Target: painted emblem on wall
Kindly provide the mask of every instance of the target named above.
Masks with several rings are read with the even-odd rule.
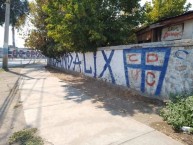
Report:
[[[171,50],[170,48],[143,48],[139,49],[124,49],[123,51],[123,55],[124,67],[125,73],[126,83],[128,87],[137,89],[144,93],[145,92],[152,93],[150,94],[156,95],[160,95],[163,83],[167,69],[170,54]]]

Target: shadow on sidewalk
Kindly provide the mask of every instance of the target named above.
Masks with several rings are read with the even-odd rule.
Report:
[[[71,87],[77,88],[77,92],[66,92],[69,94],[63,98],[65,99],[72,100],[78,103],[82,103],[83,101],[90,100],[94,103],[99,103],[101,104],[96,107],[100,108],[104,108],[107,111],[113,115],[129,116],[133,116],[137,113],[148,114],[159,114],[159,111],[161,107],[162,107],[164,103],[160,100],[147,98],[128,89],[128,88],[121,86],[116,86],[106,82],[92,78],[83,76],[75,73],[71,74],[68,73],[70,72],[65,72],[47,67],[45,68],[51,73],[58,77],[63,83],[63,81],[69,83]],[[61,87],[68,87],[70,86],[64,85]],[[70,90],[72,89],[67,89]],[[77,96],[79,97],[74,97]]]

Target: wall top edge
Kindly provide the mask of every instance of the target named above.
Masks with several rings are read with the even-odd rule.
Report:
[[[101,47],[97,49],[98,51],[105,50],[119,50],[131,48],[137,48],[135,49],[139,48],[154,47],[180,47],[189,46],[193,46],[193,39],[186,39],[182,40],[168,41],[159,42],[145,43],[137,44],[125,45],[113,46],[105,47]]]

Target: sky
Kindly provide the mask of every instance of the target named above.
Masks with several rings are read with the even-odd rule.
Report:
[[[30,29],[29,26],[26,25],[23,29],[23,31],[19,31],[19,33],[16,29],[15,36],[15,41],[16,47],[23,48],[24,46],[24,40],[20,34],[25,34],[23,33],[27,34],[28,33]],[[4,35],[4,27],[0,27],[0,48],[3,47]],[[9,45],[12,45],[12,37],[11,28],[10,26],[9,33]],[[152,1],[150,0],[141,0],[141,5],[144,5],[146,1]],[[193,6],[193,1],[191,0],[187,0],[187,2],[192,4]],[[28,1],[32,1],[34,0],[30,0]],[[192,7],[191,10],[193,9]]]

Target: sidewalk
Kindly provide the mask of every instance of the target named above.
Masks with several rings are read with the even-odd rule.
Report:
[[[23,84],[20,89],[21,91],[21,101],[23,102],[24,114],[26,122],[29,127],[38,128],[40,132],[40,136],[44,138],[47,142],[47,144],[62,145],[158,145],[180,145],[180,143],[161,133],[137,121],[132,119],[132,117],[124,117],[108,111],[101,107],[100,102],[96,103],[93,103],[93,99],[86,95],[80,90],[71,87],[66,83],[53,76],[47,71],[45,70],[43,65],[30,65],[22,70],[23,78]]]
[[[24,128],[25,128],[25,123],[23,114],[22,109],[22,107],[14,108],[17,104],[19,99],[18,87],[20,75],[20,72],[21,68],[10,68],[8,72],[1,70],[0,75],[0,145],[7,145],[8,139],[13,133],[13,132],[18,131]]]
[[[0,94],[1,98],[0,99],[0,109],[1,107],[0,112],[1,112],[0,115],[3,111],[2,109],[6,107],[6,100],[7,98],[10,94],[12,90],[15,86],[20,76],[19,72],[20,70],[19,68],[15,68],[15,70],[11,69],[10,68],[10,73],[9,71],[7,72],[3,70],[1,70],[0,75],[0,91],[1,89]]]

